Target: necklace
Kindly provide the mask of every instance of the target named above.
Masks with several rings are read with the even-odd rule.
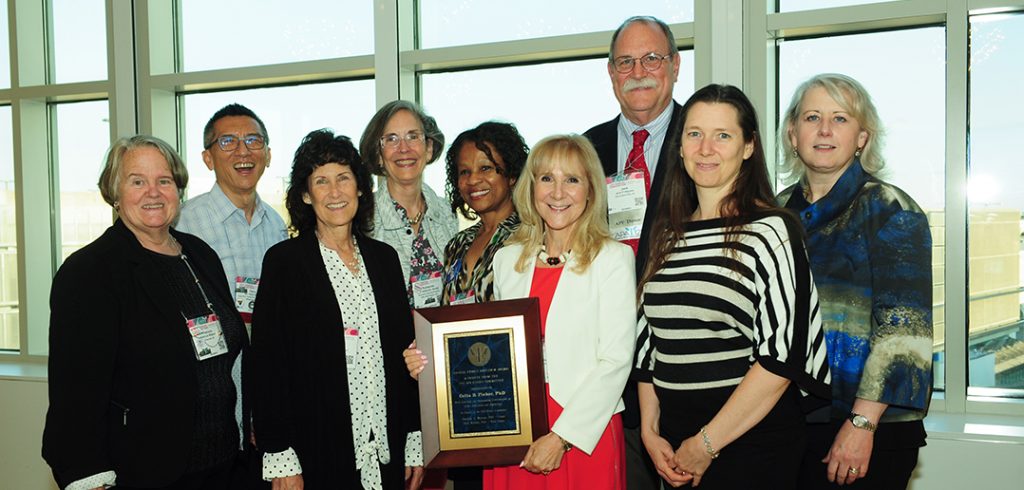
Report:
[[[411,226],[414,226],[418,224],[423,220],[424,214],[422,210],[414,217],[408,217],[408,214],[407,217],[408,221]]]
[[[347,261],[343,256],[340,246],[333,247],[325,242],[319,232],[315,230],[315,234],[322,245],[331,250],[335,253],[345,266],[353,270],[357,270],[359,263],[359,249],[354,239],[351,240],[352,246],[352,261]]]
[[[563,263],[567,262],[570,251],[566,251],[560,254],[556,257],[549,256],[544,245],[542,245],[539,253],[538,254],[538,258],[542,261],[553,267]]]

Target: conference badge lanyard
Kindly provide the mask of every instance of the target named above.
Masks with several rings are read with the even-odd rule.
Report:
[[[608,201],[608,219],[610,231],[613,239],[619,241],[639,239],[647,206],[647,199],[643,172],[619,172],[606,178]]]
[[[414,308],[430,308],[440,306],[439,304],[443,291],[442,273],[439,271],[432,273],[428,273],[417,276],[412,276],[410,279],[413,295]]]
[[[229,350],[218,318],[209,299],[199,281],[185,254],[181,254],[181,257],[193,278],[210,313],[190,319],[186,317],[186,325],[190,334],[197,359],[201,361],[227,353]]]

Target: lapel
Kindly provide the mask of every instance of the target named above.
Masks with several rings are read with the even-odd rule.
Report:
[[[587,134],[595,148],[606,177],[617,172],[618,162],[618,143],[617,128],[620,115],[612,120],[598,126]]]
[[[296,258],[300,261],[302,268],[302,274],[305,280],[305,292],[309,297],[308,305],[325,305],[321,313],[328,324],[337,326],[342,324],[341,312],[320,251],[319,242],[314,232],[311,230],[300,235],[295,239],[300,240],[300,255]]]
[[[656,171],[652,180],[650,193],[642,227],[641,236],[639,240],[636,263],[636,277],[640,278],[646,263],[648,247],[648,240],[653,221],[656,215],[656,208],[663,188],[668,166],[675,164],[678,160],[678,137],[681,132],[682,118],[682,106],[673,100],[673,111],[656,167]]]

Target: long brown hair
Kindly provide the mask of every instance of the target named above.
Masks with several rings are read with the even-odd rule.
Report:
[[[743,161],[732,190],[719,204],[719,213],[725,220],[728,241],[735,240],[734,233],[739,227],[745,216],[760,211],[779,208],[775,204],[774,194],[769,180],[764,151],[758,131],[758,122],[755,109],[744,93],[736,87],[729,85],[710,84],[700,89],[689,98],[682,108],[682,127],[686,128],[686,120],[690,110],[698,102],[728,104],[736,109],[739,125],[742,131],[744,143],[753,142],[754,148],[751,156]],[[638,292],[664,265],[668,256],[686,231],[686,227],[698,204],[696,186],[685,169],[681,152],[678,157],[667,163],[664,186],[656,208],[657,213],[652,223],[650,239],[650,255],[638,286]],[[681,134],[674,134],[668,143],[680,148]]]

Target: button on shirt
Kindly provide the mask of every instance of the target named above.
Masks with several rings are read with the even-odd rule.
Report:
[[[637,125],[624,116],[619,116],[618,129],[618,150],[617,173],[624,170],[627,157],[633,147],[633,133],[640,128],[645,129],[650,133],[644,145],[644,155],[652,180],[653,180],[661,151],[667,137],[668,128],[671,121],[674,104],[670,103],[654,120],[643,126]]]
[[[191,198],[183,205],[178,223],[175,229],[198,236],[215,250],[222,262],[230,292],[234,292],[236,276],[260,278],[264,253],[273,245],[287,238],[285,223],[276,211],[256,196],[256,207],[251,223],[246,220],[244,211],[238,208],[231,202],[218,185],[214,184],[209,192]]]

